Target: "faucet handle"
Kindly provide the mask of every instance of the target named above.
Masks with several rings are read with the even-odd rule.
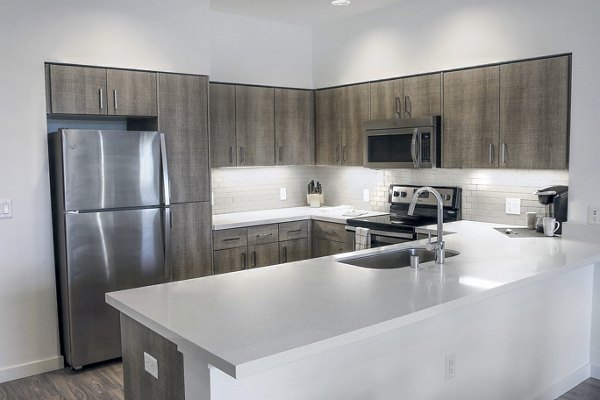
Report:
[[[430,230],[428,232],[428,241],[426,245],[426,247],[428,250],[432,250],[434,247],[433,243],[432,242],[432,234]]]

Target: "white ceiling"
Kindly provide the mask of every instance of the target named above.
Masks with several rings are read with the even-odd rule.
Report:
[[[404,0],[353,0],[350,6],[334,6],[330,4],[330,0],[210,0],[212,10],[228,13],[282,22],[295,25],[314,26],[329,23],[400,3]]]

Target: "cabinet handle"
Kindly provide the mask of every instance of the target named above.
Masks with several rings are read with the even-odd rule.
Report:
[[[343,161],[346,161],[347,159],[347,145],[343,146]]]
[[[244,149],[241,145],[240,147],[240,164],[243,164],[244,162]]]
[[[412,104],[409,96],[405,96],[405,113],[410,117],[411,117],[412,109]]]
[[[489,162],[491,165],[494,161],[494,147],[493,143],[490,143],[489,146]]]
[[[256,267],[257,266],[256,259],[256,253],[254,250],[252,253],[253,263],[252,267]]]
[[[339,146],[340,145],[336,146],[335,152],[335,156],[336,162],[340,163],[340,150]]]
[[[502,143],[501,148],[501,163],[506,163],[507,157],[507,147],[506,143]]]
[[[242,260],[242,269],[246,269],[247,267],[246,253],[245,252],[241,254]]]
[[[99,103],[100,109],[102,109],[104,108],[103,97],[103,90],[101,87],[99,90]]]
[[[301,229],[296,229],[294,230],[290,230],[289,229],[288,234],[301,232],[303,230]]]
[[[282,146],[279,146],[278,151],[279,159],[280,163],[282,160]]]
[[[396,99],[396,111],[395,113],[397,118],[401,118],[401,101],[399,96],[397,96]]]
[[[272,233],[267,233],[265,234],[258,234],[257,233],[256,238],[260,238],[272,236]]]
[[[233,163],[233,146],[230,146],[229,149],[229,162],[231,166]]]
[[[118,98],[117,91],[115,88],[113,91],[114,105],[114,109],[117,110],[118,108]]]
[[[222,240],[226,242],[232,241],[235,241],[240,240],[240,237],[236,237],[238,238],[227,238]]]
[[[284,246],[283,248],[284,258],[284,262],[287,262],[287,247]]]

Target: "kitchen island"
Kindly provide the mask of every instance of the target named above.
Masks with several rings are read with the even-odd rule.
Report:
[[[445,237],[447,248],[461,252],[442,267],[431,262],[416,271],[409,268],[379,270],[356,267],[339,262],[351,256],[384,252],[425,243],[415,242],[167,284],[107,294],[107,301],[125,316],[173,344],[183,357],[185,399],[219,400],[252,399],[385,399],[389,398],[426,399],[552,399],[589,376],[589,352],[594,263],[600,261],[600,248],[592,243],[555,238],[513,239],[494,230],[494,224],[461,221],[445,225],[444,230],[457,233]],[[447,368],[448,359],[455,359],[453,372]]]

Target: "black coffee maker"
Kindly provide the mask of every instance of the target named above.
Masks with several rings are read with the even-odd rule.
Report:
[[[538,190],[535,194],[537,195],[540,203],[546,205],[546,216],[555,218],[560,223],[560,228],[555,232],[559,234],[562,232],[562,224],[567,220],[568,198],[568,186],[561,185],[557,185]],[[539,232],[543,232],[543,225],[540,220],[540,223],[536,224],[536,230]]]

